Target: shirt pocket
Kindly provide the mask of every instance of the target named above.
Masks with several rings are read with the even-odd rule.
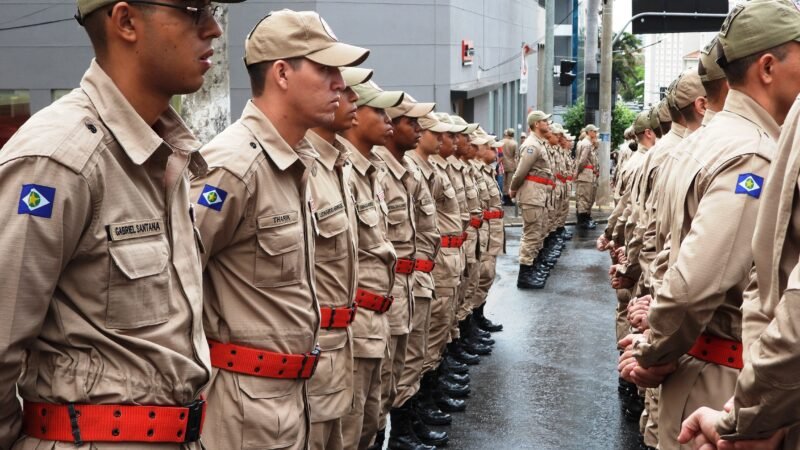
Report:
[[[348,253],[347,248],[347,238],[348,220],[347,215],[343,209],[339,212],[317,221],[317,229],[318,237],[316,241],[315,252],[315,257],[318,262],[327,262],[341,259],[347,257]]]
[[[380,227],[378,226],[380,218],[376,201],[357,205],[356,214],[358,221],[358,229],[359,247],[363,249],[372,249],[381,245],[384,241]]]
[[[387,221],[389,226],[388,229],[389,239],[393,242],[408,242],[412,240],[413,236],[413,230],[409,222],[408,207],[406,202],[396,202],[388,205]]]
[[[281,214],[259,217],[257,233],[258,248],[256,254],[254,281],[255,287],[279,287],[299,283],[302,272],[302,247],[305,238],[303,234],[302,225],[299,219],[299,213],[295,211]],[[279,220],[284,222],[276,225]]]
[[[301,384],[294,380],[282,380],[244,375],[238,377],[239,385],[242,395],[242,412],[243,416],[242,433],[242,448],[251,450],[280,449],[294,446],[301,437],[300,433],[304,419],[304,414],[302,402]]]
[[[107,307],[106,312],[106,327],[114,329],[130,329],[164,323],[170,318],[169,304],[171,285],[170,273],[167,267],[170,255],[169,247],[163,235],[145,237],[109,242],[110,266]]]
[[[329,333],[321,332],[319,342],[321,351],[320,358],[313,379],[309,382],[308,391],[309,395],[327,395],[342,391],[347,388],[348,380],[347,374],[352,373],[353,367],[347,362],[352,359],[346,332],[342,330]]]

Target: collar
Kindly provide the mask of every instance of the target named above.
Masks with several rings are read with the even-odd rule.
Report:
[[[167,144],[170,148],[192,155],[198,152],[201,145],[177,113],[170,107],[160,116],[152,127],[145,122],[140,115],[136,112],[111,79],[93,59],[80,84],[82,89],[94,106],[101,120],[134,164],[141,165],[151,157],[162,144]],[[201,158],[190,156],[190,169],[194,172],[202,169],[205,165]]]
[[[703,120],[701,126],[702,127],[704,127],[708,125],[715,116],[716,116],[717,112],[712,110],[706,109]]]
[[[410,158],[419,168],[421,172],[426,180],[430,180],[434,173],[433,168],[430,162],[425,160],[419,155],[417,154],[415,150],[411,150],[406,152],[406,157]]]
[[[283,139],[267,117],[256,107],[252,101],[248,101],[242,113],[241,122],[253,135],[260,144],[267,156],[275,163],[279,170],[283,171],[299,160],[298,151],[304,151],[316,154],[307,139],[303,138],[294,149]]]
[[[463,162],[457,158],[453,155],[452,155],[447,158],[447,162],[457,170],[461,170],[463,166]]]
[[[386,147],[382,146],[373,146],[372,154],[386,165],[389,170],[397,180],[401,180],[407,172],[406,168],[398,161]]]
[[[685,135],[688,130],[686,127],[678,123],[674,122],[673,122],[670,128],[670,133],[673,134],[678,137],[681,138]]]
[[[349,159],[352,163],[356,171],[363,176],[365,176],[369,173],[375,170],[375,166],[356,149],[350,141],[339,135],[337,135],[337,143],[342,145],[349,155]]]
[[[770,115],[753,99],[740,91],[734,89],[730,89],[723,110],[737,115],[753,123],[760,128],[765,131],[767,135],[776,142],[780,134],[780,127]]]
[[[432,155],[429,157],[429,161],[442,169],[446,169],[448,165],[448,162],[443,158],[439,155],[437,153],[436,155]]]
[[[328,142],[312,130],[309,130],[306,134],[306,138],[318,154],[317,158],[328,171],[333,171],[337,160],[343,152]]]

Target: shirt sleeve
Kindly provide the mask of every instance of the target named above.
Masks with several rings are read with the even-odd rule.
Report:
[[[0,267],[0,284],[4,293],[0,298],[0,315],[4,321],[0,335],[0,448],[9,449],[19,436],[22,416],[16,388],[26,351],[37,338],[41,330],[60,276],[74,254],[84,231],[92,221],[92,197],[87,183],[82,176],[45,157],[24,157],[0,164],[0,249]]]
[[[525,146],[520,149],[520,160],[511,183],[510,189],[516,191],[523,185],[526,177],[537,160],[542,157],[541,150],[539,147],[533,146]]]

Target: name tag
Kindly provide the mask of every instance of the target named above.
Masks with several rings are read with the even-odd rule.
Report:
[[[360,212],[371,209],[374,209],[375,205],[375,201],[369,201],[357,205],[357,211]]]
[[[112,224],[107,225],[108,236],[110,241],[118,241],[163,234],[164,230],[163,220],[159,219],[150,219],[146,220],[129,222]]]
[[[406,203],[404,202],[397,202],[399,203],[388,204],[387,207],[389,211],[394,211],[404,209],[406,208]]]
[[[258,219],[258,225],[260,229],[270,228],[293,224],[298,222],[299,215],[297,211],[290,212],[282,213],[257,218]]]
[[[316,218],[320,221],[325,219],[331,216],[344,211],[344,204],[341,202],[335,205],[316,212]]]

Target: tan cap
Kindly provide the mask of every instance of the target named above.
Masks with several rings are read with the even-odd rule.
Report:
[[[359,84],[365,83],[372,78],[374,71],[371,69],[356,67],[341,67],[340,71],[347,87],[352,87]]]
[[[435,103],[422,103],[418,102],[410,95],[406,93],[402,102],[394,107],[387,109],[387,113],[392,120],[398,117],[405,116],[415,118],[420,118],[432,112],[436,105]]]
[[[699,97],[705,96],[705,92],[700,77],[696,68],[684,71],[681,75],[669,96],[669,100],[672,106],[680,110],[690,105]]]
[[[486,135],[475,132],[469,135],[470,139],[469,143],[473,145],[483,145],[489,143],[490,141],[489,137]]]
[[[441,133],[450,132],[451,125],[439,121],[437,117],[433,113],[429,113],[418,119],[418,123],[423,130],[431,131],[437,133]]]
[[[467,129],[467,125],[456,125],[449,114],[443,112],[439,112],[434,114],[440,121],[451,126],[449,132],[454,133],[461,133]]]
[[[374,108],[385,109],[396,106],[403,101],[404,95],[403,91],[384,91],[372,81],[353,86],[352,89],[358,94],[359,98],[355,105],[360,106],[369,106]]]
[[[718,41],[718,37],[716,36],[706,46],[701,52],[700,56],[700,60],[702,64],[702,72],[698,66],[698,73],[702,82],[709,82],[725,78],[725,75],[723,71],[716,61],[720,47]]]
[[[737,60],[788,42],[800,40],[800,9],[796,2],[783,0],[763,0],[749,2],[737,5],[728,15],[723,23],[718,36],[722,51],[717,60],[721,66]]]
[[[515,130],[512,128],[507,128],[504,133],[507,136],[514,136],[515,134]]]
[[[549,119],[553,115],[547,114],[541,111],[532,111],[527,118],[527,122],[529,126],[533,125],[535,123],[540,121]]]
[[[504,144],[500,141],[494,140],[494,139],[489,143],[491,147],[491,148],[495,149],[502,148]]]
[[[589,124],[583,129],[586,131],[599,131],[599,128],[597,127],[593,124]]]
[[[333,32],[321,16],[313,11],[304,11],[298,12],[287,9],[272,12],[260,21],[250,33],[245,42],[245,66],[262,62],[299,57],[304,57],[321,65],[333,67],[358,65],[368,57],[370,50],[339,42]]]
[[[633,129],[635,134],[639,134],[643,132],[647,129],[652,129],[651,121],[652,113],[656,109],[652,108],[652,109],[645,111],[640,112],[636,117],[633,125]]]
[[[652,108],[649,114],[649,128],[655,131],[660,129],[660,112],[662,109],[662,105],[666,105],[666,101],[662,101],[657,107]]]
[[[553,133],[559,135],[565,135],[566,132],[562,125],[558,123],[553,123],[550,128]]]
[[[479,123],[467,123],[464,119],[459,116],[455,115],[451,115],[451,120],[452,118],[454,124],[461,126],[466,126],[465,130],[460,133],[466,134],[470,134],[475,132],[479,127]]]
[[[94,11],[98,9],[111,4],[118,3],[125,0],[77,0],[78,15],[81,20]],[[247,0],[212,0],[213,2],[220,3],[239,3]]]
[[[667,96],[667,97],[661,100],[661,101],[654,109],[656,112],[656,117],[658,122],[671,122],[672,120],[669,111],[669,100],[668,102],[669,94],[669,90]]]

